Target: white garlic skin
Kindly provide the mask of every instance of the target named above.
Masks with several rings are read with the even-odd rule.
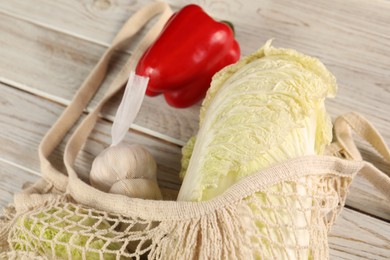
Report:
[[[95,158],[92,165],[90,175],[90,182],[92,186],[104,192],[108,192],[113,184],[119,180],[139,178],[143,178],[152,180],[156,180],[157,165],[154,159],[147,149],[140,145],[136,144],[119,143],[118,145],[112,146],[107,148]]]
[[[163,199],[158,185],[156,180],[144,179],[125,179],[115,182],[109,190],[109,193],[127,195],[125,196],[135,198],[158,200]]]

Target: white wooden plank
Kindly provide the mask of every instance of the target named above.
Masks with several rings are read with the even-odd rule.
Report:
[[[248,54],[259,47],[261,43],[270,38],[281,39],[281,43],[288,43],[291,47],[308,50],[310,54],[327,58],[340,54],[350,59],[336,59],[338,64],[346,63],[350,66],[353,61],[355,66],[360,66],[365,69],[370,69],[367,61],[375,64],[389,54],[385,50],[389,46],[388,25],[389,19],[387,14],[390,7],[388,1],[378,0],[368,2],[363,0],[350,0],[341,2],[336,0],[326,2],[305,0],[293,5],[288,1],[284,0],[274,1],[267,0],[246,2],[242,1],[223,2],[216,0],[198,0],[193,2],[199,4],[211,15],[218,19],[228,19],[237,25],[237,35],[243,48],[243,53]],[[103,9],[96,6],[102,6],[102,1],[58,1],[36,0],[28,3],[16,0],[1,3],[1,11],[47,26],[51,26],[57,30],[79,35],[88,35],[91,40],[98,39],[106,44],[110,42],[121,24],[136,10],[150,1],[143,0],[135,3],[121,0],[105,4]],[[183,0],[170,0],[169,2],[176,10],[189,2]],[[359,62],[366,58],[361,53],[370,53],[370,58],[363,63]],[[372,70],[378,71],[376,66],[372,66]],[[104,15],[105,23],[100,22]],[[385,71],[386,67],[381,66],[382,71]],[[79,21],[84,21],[81,27]],[[328,5],[334,7],[329,9]],[[355,40],[360,37],[360,41]]]
[[[378,259],[385,260],[390,258],[390,224],[368,216],[359,213],[349,209],[344,209],[334,225],[329,237],[330,255],[330,259]]]
[[[210,14],[220,19],[228,19],[235,23],[238,38],[244,54],[248,54],[256,49],[269,38],[275,38],[276,46],[295,48],[300,51],[320,58],[328,66],[338,79],[340,86],[337,98],[328,102],[328,109],[333,117],[352,110],[360,112],[370,117],[389,142],[390,138],[386,130],[390,127],[390,123],[386,119],[390,104],[386,101],[390,98],[388,74],[386,68],[390,66],[388,28],[390,5],[388,1],[381,0],[371,1],[356,0],[340,1],[333,0],[326,3],[322,1],[301,1],[293,5],[288,1],[255,1],[247,2],[239,1],[225,2],[209,0],[210,1],[194,1],[205,8]],[[88,39],[107,44],[114,35],[120,24],[135,10],[149,1],[131,2],[115,1],[108,4],[98,1],[52,1],[36,0],[32,2],[10,1],[2,2],[1,7],[4,12],[33,21],[60,31],[78,35],[87,35]],[[190,130],[186,135],[180,131],[173,133],[184,136],[179,140],[185,140],[196,131],[189,126]],[[176,8],[188,3],[185,1],[171,0],[170,3]],[[187,115],[188,121],[197,121],[197,116]],[[99,22],[104,17],[106,23]],[[161,112],[159,118],[165,118]],[[169,118],[173,115],[167,112]],[[155,102],[152,107],[160,102]],[[96,6],[105,7],[100,9]],[[181,124],[179,129],[184,128]]]
[[[4,15],[0,14],[0,29],[4,42],[0,51],[0,82],[4,82],[34,94],[39,95],[63,104],[68,104],[79,87],[97,62],[104,51],[104,47],[53,31]],[[175,109],[167,105],[162,97],[154,98],[146,97],[135,121],[135,129],[149,129],[148,133],[178,144],[182,144],[197,131],[198,106],[186,109]],[[124,60],[128,58],[128,54],[119,53],[111,66],[109,75],[89,108],[94,106],[106,90],[116,74],[124,64]],[[112,119],[121,96],[117,95],[116,99],[104,110],[104,114],[110,119]]]
[[[0,180],[1,178],[0,185],[0,215],[3,207],[13,202],[13,195],[18,192],[22,189],[22,185],[27,182],[34,182],[38,180],[39,176],[28,171],[27,171],[21,167],[17,167],[17,165],[7,163],[7,162],[0,159]]]
[[[120,0],[111,1],[101,0],[87,0],[83,1],[73,0],[58,1],[42,0],[27,1],[19,0],[0,1],[0,11],[22,19],[36,23],[51,29],[73,35],[80,38],[107,46],[111,41],[124,22],[138,9],[147,3],[152,2],[147,0],[136,1]]]
[[[370,214],[374,216],[379,217],[385,220],[390,221],[390,202],[370,183],[363,177],[358,175],[355,178],[350,188],[350,192],[347,198],[346,204],[350,207]],[[374,162],[376,167],[382,171],[390,176],[390,164],[385,162],[373,151],[372,147],[364,142],[357,140],[358,146],[361,152],[363,159],[369,162]]]
[[[385,137],[386,141],[390,144],[390,135],[387,130],[390,126],[389,118],[390,104],[390,78],[388,72],[390,65],[390,33],[388,25],[390,21],[390,1],[381,0],[367,1],[363,0],[331,1],[316,1],[306,0],[293,3],[287,0],[235,1],[226,2],[215,0],[206,1],[198,0],[193,2],[200,4],[212,15],[225,19],[226,17],[235,24],[237,36],[244,54],[248,54],[261,46],[267,39],[274,38],[275,46],[294,49],[321,59],[338,80],[339,90],[336,98],[327,102],[327,107],[332,117],[351,111],[356,111],[364,114],[378,127]],[[179,6],[188,3],[183,0],[170,0],[169,2]]]
[[[226,19],[236,24],[238,37],[253,37],[257,35],[258,41],[242,42],[244,46],[250,45],[252,50],[258,47],[259,42],[275,36],[294,42],[301,38],[311,36],[310,41],[302,46],[321,44],[318,38],[327,36],[322,34],[330,26],[338,26],[343,28],[348,34],[350,31],[387,36],[388,15],[386,11],[390,8],[387,0],[377,0],[368,2],[363,0],[353,0],[341,1],[333,0],[326,2],[305,0],[294,4],[286,0],[270,1],[272,0],[250,1],[239,0],[235,1],[203,0],[191,1],[200,5],[212,16],[219,20]],[[27,2],[20,0],[14,0],[0,3],[0,9],[21,19],[25,19],[51,28],[104,44],[108,44],[125,20],[136,10],[150,1],[146,0],[134,1],[119,0],[115,1],[98,1],[94,0],[78,1],[74,0],[64,1],[35,0]],[[175,10],[187,4],[187,0],[167,0]],[[342,40],[344,38],[334,38],[333,41]],[[245,47],[245,54],[250,48]],[[325,46],[327,41],[321,43]],[[301,42],[308,40],[303,38]],[[355,42],[351,39],[354,44],[360,44]],[[317,32],[321,29],[321,34]]]
[[[7,86],[0,84],[1,91],[0,100],[1,107],[0,120],[0,142],[2,149],[0,149],[0,158],[5,161],[19,165],[34,172],[40,172],[38,154],[37,148],[44,135],[59,116],[65,107],[60,105]],[[132,143],[136,143],[144,145],[150,150],[158,165],[158,179],[162,187],[178,189],[180,182],[178,178],[178,174],[180,167],[180,147],[150,137],[137,132],[131,131],[126,137],[125,142]],[[108,147],[111,141],[110,130],[111,132],[111,123],[104,120],[100,120],[78,157],[76,164],[76,169],[78,169],[83,179],[87,179],[91,164],[93,160],[104,148]],[[64,149],[64,142],[55,151],[50,159],[55,166],[62,171],[65,172],[62,160],[62,153]]]

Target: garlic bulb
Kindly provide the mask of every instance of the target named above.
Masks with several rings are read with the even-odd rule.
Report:
[[[160,198],[161,194],[158,188],[156,177],[157,164],[151,154],[143,146],[136,144],[129,145],[122,142],[117,145],[109,147],[96,157],[92,165],[90,176],[90,182],[92,186],[102,191],[107,192],[118,193],[137,197],[141,196],[143,198]],[[129,181],[129,180],[134,181],[134,183]],[[160,193],[160,196],[155,195]],[[138,180],[144,180],[143,182]]]
[[[132,197],[148,199],[162,199],[161,193],[157,184],[156,175],[157,166],[151,154],[143,146],[135,144],[129,145],[122,142],[122,141],[135,118],[141,106],[145,93],[148,81],[147,77],[137,75],[131,71],[125,90],[125,92],[116,114],[111,131],[112,135],[112,145],[96,157],[92,165],[90,176],[90,184],[101,191],[126,195]]]

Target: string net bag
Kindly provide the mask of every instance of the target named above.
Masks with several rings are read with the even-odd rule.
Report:
[[[214,200],[202,202],[146,201],[139,199],[113,196],[97,193],[96,198],[110,206],[110,210],[100,207],[91,207],[93,203],[90,198],[89,207],[66,196],[59,196],[19,216],[10,231],[8,241],[12,250],[32,252],[55,258],[72,259],[140,259],[144,257],[151,259],[175,259],[184,258],[195,259],[258,258],[279,257],[287,259],[300,258],[322,258],[328,255],[327,235],[330,228],[343,205],[349,184],[361,165],[328,158],[309,157],[293,160],[285,164],[273,167],[245,179]],[[287,180],[275,184],[263,177],[276,174],[285,176]],[[304,188],[308,191],[306,196],[300,196],[293,188]],[[304,184],[301,173],[303,164],[307,174]],[[112,207],[110,199],[117,200],[116,207]],[[84,190],[84,195],[90,191]]]
[[[131,198],[114,194],[105,193],[93,188],[80,180],[75,172],[71,172],[68,178],[67,189],[63,192],[44,178],[15,197],[15,206],[8,208],[13,217],[8,218],[6,242],[9,257],[21,258],[34,256],[38,259],[227,259],[235,258],[256,259],[278,258],[285,259],[328,259],[328,234],[337,216],[343,208],[350,184],[356,174],[361,174],[389,198],[389,177],[369,163],[362,160],[351,136],[351,128],[372,144],[385,160],[390,160],[389,150],[376,130],[360,115],[352,113],[337,118],[334,128],[337,140],[328,147],[328,152],[333,155],[299,157],[268,168],[243,179],[220,196],[208,201],[199,202],[156,201]],[[74,160],[73,156],[68,154],[68,160]],[[2,234],[6,233],[3,226]]]
[[[266,259],[271,257],[285,259],[324,259],[328,257],[328,234],[333,223],[343,207],[350,183],[356,174],[362,174],[384,192],[388,192],[384,183],[389,178],[367,162],[343,159],[332,156],[305,156],[277,165],[245,178],[220,196],[209,201],[198,202],[155,201],[130,198],[113,194],[103,193],[92,188],[83,182],[69,180],[69,185],[74,187],[68,193],[56,195],[51,194],[38,206],[17,215],[9,231],[7,240],[12,254],[30,254],[34,252],[37,256],[58,259],[228,259],[236,258],[255,259]],[[305,189],[305,196],[298,191]],[[338,151],[347,155],[346,150]]]

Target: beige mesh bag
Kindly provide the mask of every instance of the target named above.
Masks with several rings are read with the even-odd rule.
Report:
[[[170,9],[164,3],[153,3],[140,10],[127,22],[79,90],[71,103],[44,137],[39,148],[42,178],[15,196],[13,205],[6,208],[0,222],[0,241],[1,257],[8,259],[301,259],[328,259],[328,232],[344,205],[349,186],[356,174],[361,174],[390,199],[390,178],[371,164],[362,160],[352,138],[352,130],[365,139],[380,153],[385,161],[390,162],[390,152],[380,135],[362,116],[353,113],[338,117],[334,124],[335,140],[328,148],[328,156],[307,156],[289,160],[242,179],[220,196],[208,201],[199,202],[158,201],[137,199],[102,192],[83,182],[73,167],[78,153],[94,126],[102,107],[124,84],[138,57],[153,39],[171,13]],[[69,175],[62,174],[52,166],[48,157],[77,120],[104,78],[110,59],[115,49],[120,49],[152,16],[162,13],[156,25],[149,31],[123,69],[113,81],[105,96],[92,112],[79,124],[66,145],[63,158]],[[300,193],[301,188],[307,192]]]

